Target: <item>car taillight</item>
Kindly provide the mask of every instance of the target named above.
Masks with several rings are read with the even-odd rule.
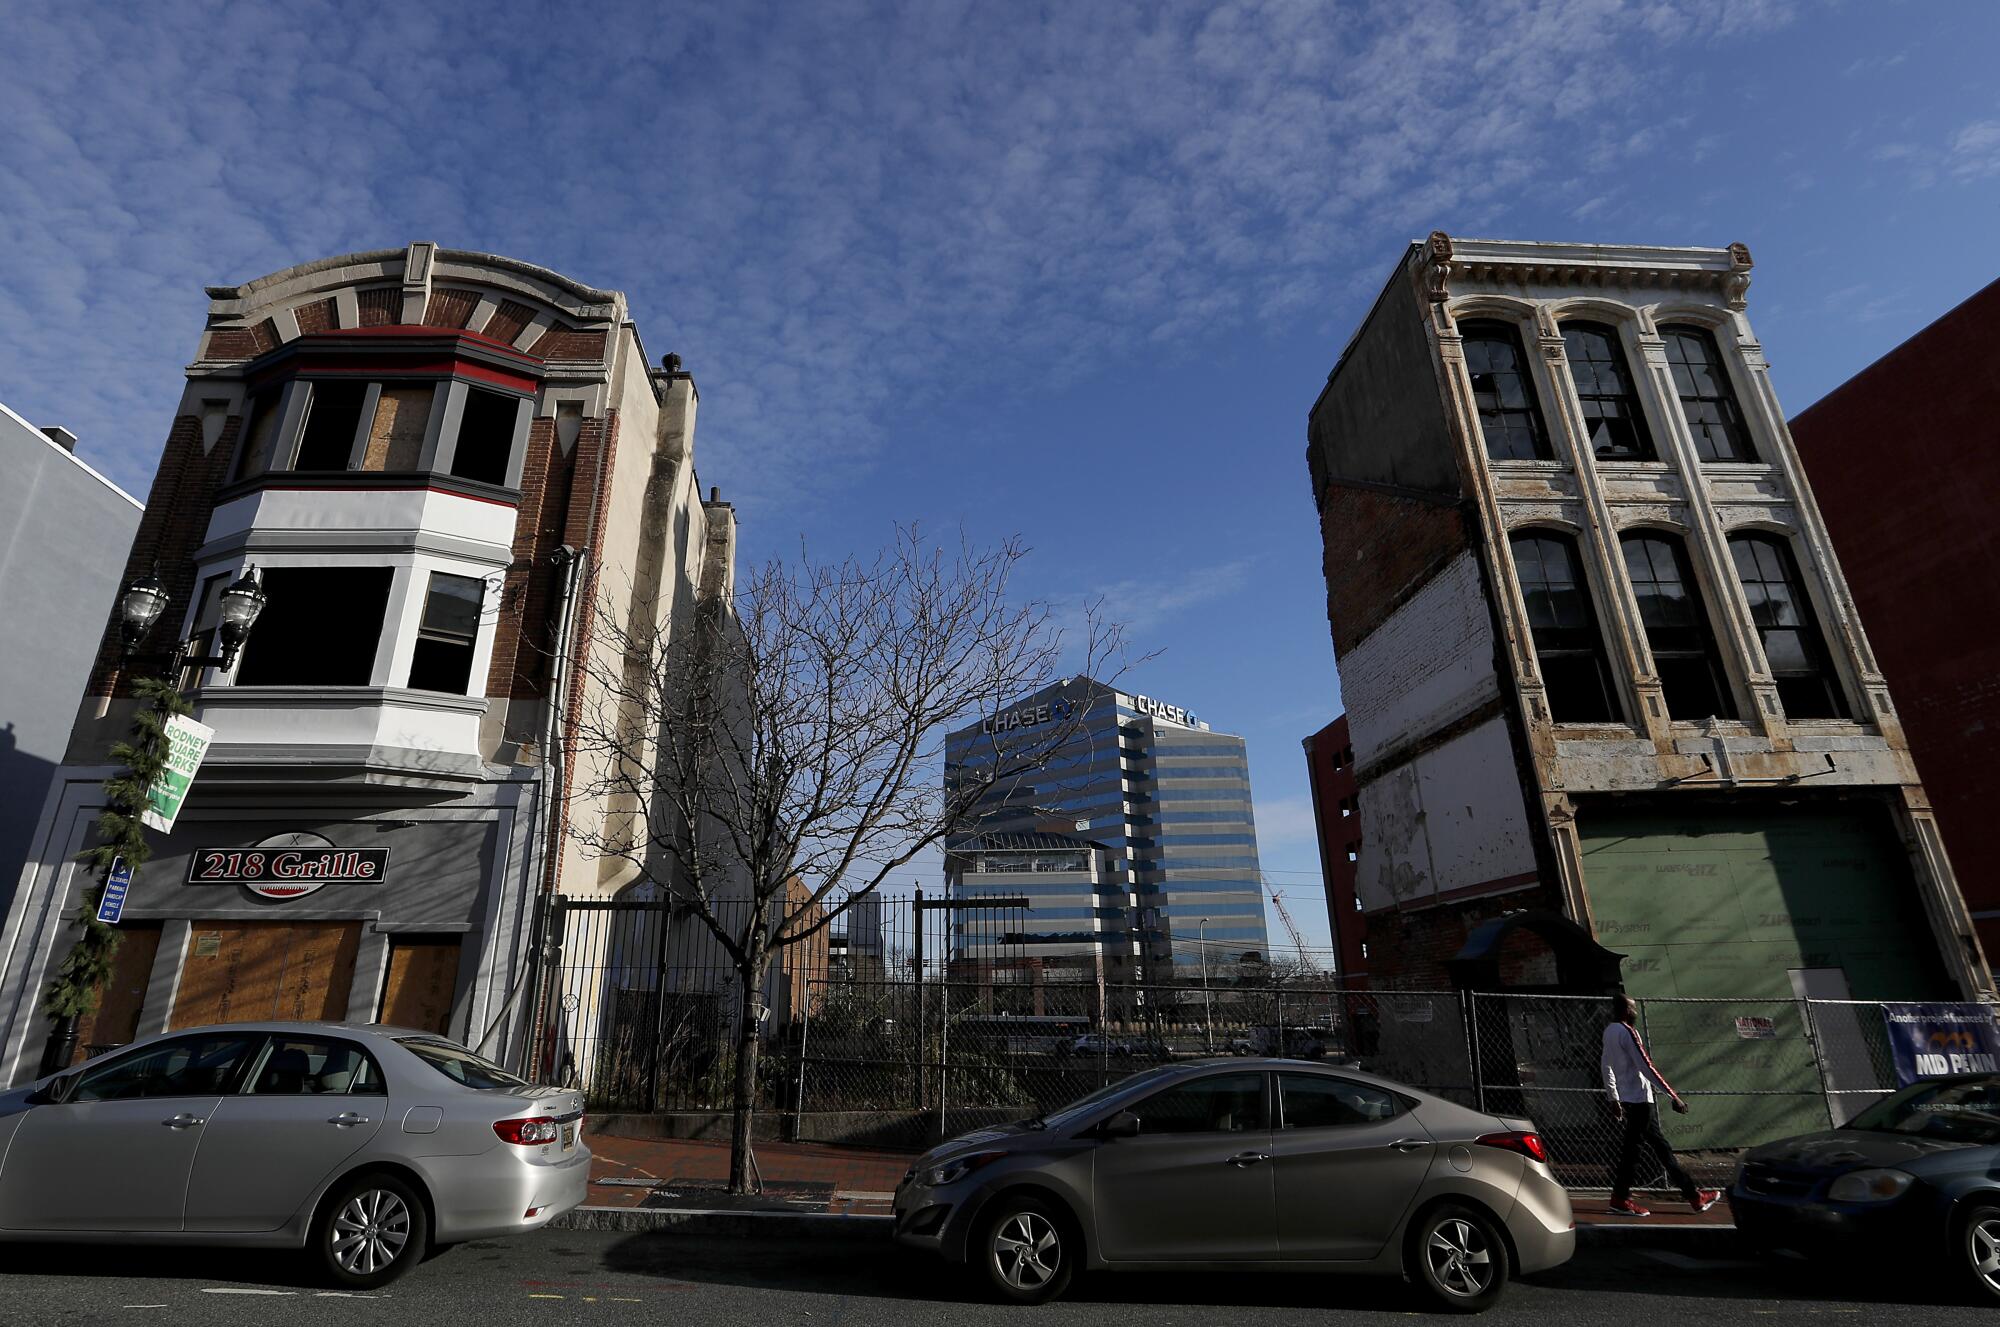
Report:
[[[1514,1152],[1546,1165],[1549,1160],[1547,1149],[1543,1141],[1537,1133],[1531,1132],[1512,1131],[1485,1135],[1475,1140],[1478,1145],[1495,1147]]]
[[[552,1117],[532,1117],[499,1120],[493,1126],[495,1133],[504,1141],[515,1145],[530,1146],[552,1143],[558,1139],[560,1131],[557,1123]]]

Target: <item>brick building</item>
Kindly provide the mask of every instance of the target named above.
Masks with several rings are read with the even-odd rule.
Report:
[[[614,809],[571,793],[592,783],[572,755],[598,609],[662,626],[731,591],[736,519],[728,503],[701,498],[691,459],[697,392],[674,356],[651,368],[624,297],[509,258],[417,244],[306,263],[238,286],[210,287],[208,311],[123,578],[156,577],[169,600],[146,645],[214,640],[220,592],[254,565],[267,605],[232,666],[191,668],[180,682],[215,739],[181,817],[130,886],[115,974],[79,1038],[86,1047],[194,1023],[280,1016],[390,1022],[437,1029],[505,1054],[520,1044],[529,931],[542,892],[606,898],[627,885],[629,872],[587,857],[556,826],[601,823]],[[109,621],[0,945],[0,1083],[33,1076],[49,1029],[38,997],[74,935],[68,921],[87,878],[74,859],[93,831],[110,745],[130,728],[133,677],[164,664],[122,652],[118,610],[101,601],[84,609]],[[371,866],[288,888],[266,876],[284,860]]]
[[[1599,991],[1621,985],[1636,995],[1790,998],[1799,993],[1913,1000],[1991,991],[1991,980],[1897,713],[1801,469],[1746,312],[1748,251],[1454,240],[1440,232],[1409,248],[1330,375],[1310,414],[1308,464],[1323,540],[1329,616],[1350,731],[1360,836],[1356,877],[1374,985]]]
[[[1322,867],[1322,880],[1339,974],[1348,988],[1365,988],[1369,983],[1368,920],[1361,907],[1357,884],[1361,843],[1358,791],[1347,721],[1344,715],[1303,740]]]
[[[1991,515],[1992,496],[2000,491],[2000,377],[1983,351],[2000,320],[2000,283],[1995,281],[1800,414],[1790,426],[1873,641],[1983,944],[1990,951],[2000,940],[2000,847],[1984,823],[2000,800],[2000,777],[1992,745],[2000,727],[2000,533]],[[1892,446],[1893,464],[1884,464],[1885,441]]]

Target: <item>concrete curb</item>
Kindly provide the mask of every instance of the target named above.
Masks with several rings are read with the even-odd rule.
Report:
[[[670,1232],[694,1236],[777,1239],[822,1237],[885,1238],[889,1235],[893,1218],[886,1215],[841,1214],[789,1211],[751,1211],[677,1208],[631,1208],[583,1206],[557,1217],[550,1224],[550,1229],[626,1232]],[[1627,1223],[1608,1225],[1584,1224],[1577,1227],[1579,1248],[1601,1248],[1653,1244],[1711,1252],[1727,1252],[1739,1248],[1735,1226]]]
[[[838,1214],[809,1212],[583,1206],[558,1216],[548,1224],[550,1229],[633,1232],[666,1231],[687,1235],[741,1238],[888,1237],[894,1219],[886,1215]]]

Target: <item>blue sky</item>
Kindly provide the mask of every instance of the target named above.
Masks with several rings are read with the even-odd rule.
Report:
[[[204,284],[241,281],[313,257],[422,240],[507,253],[627,292],[650,350],[681,352],[703,392],[697,467],[739,505],[748,555],[875,548],[900,519],[1033,544],[1032,590],[1067,602],[1102,594],[1156,658],[1132,682],[1249,739],[1264,861],[1316,942],[1326,935],[1299,739],[1340,711],[1302,443],[1306,408],[1404,243],[1437,227],[1465,236],[1750,246],[1757,262],[1749,309],[1793,413],[1996,276],[1989,241],[2000,213],[2000,5],[1882,0],[1489,0],[1485,3],[979,4],[728,6],[23,5],[0,3],[0,398],[32,420],[72,427],[85,457],[143,497],[202,320]]]

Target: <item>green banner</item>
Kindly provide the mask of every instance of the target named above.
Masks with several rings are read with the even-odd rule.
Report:
[[[181,715],[173,715],[163,727],[169,748],[163,772],[147,790],[146,805],[141,813],[142,824],[162,832],[171,831],[213,736],[213,729]]]

